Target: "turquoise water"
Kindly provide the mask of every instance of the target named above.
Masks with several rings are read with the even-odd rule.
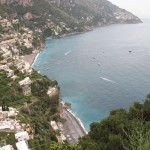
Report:
[[[109,112],[113,109],[119,108],[121,107],[127,109],[135,101],[143,101],[148,93],[150,92],[150,26],[149,22],[141,24],[127,25],[113,25],[96,29],[93,31],[60,39],[48,39],[46,43],[46,48],[40,54],[34,65],[35,69],[46,75],[51,79],[56,79],[61,87],[61,92],[63,97],[63,101],[71,102],[73,111],[78,117],[80,117],[86,128],[89,129],[89,124],[94,121],[99,121],[108,116]]]

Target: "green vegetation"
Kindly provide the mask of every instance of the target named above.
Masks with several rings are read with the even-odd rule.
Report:
[[[18,48],[21,56],[22,55],[26,55],[27,53],[27,55],[32,53],[33,49],[34,48],[28,48],[25,46],[18,46]]]
[[[8,16],[8,14],[12,14],[14,12],[12,8],[6,5],[0,4],[0,14],[5,17],[6,16]]]
[[[36,141],[40,142],[44,140],[45,142],[57,141],[56,136],[55,138],[56,133],[54,132],[49,124],[50,120],[60,120],[59,111],[59,90],[53,97],[49,97],[47,94],[48,87],[51,86],[57,86],[57,82],[55,81],[51,81],[45,76],[43,76],[39,74],[35,71],[29,76],[32,80],[33,81],[31,86],[32,94],[31,96],[23,96],[21,88],[18,83],[19,81],[26,77],[25,75],[21,74],[19,74],[18,78],[16,81],[12,81],[11,79],[7,77],[6,73],[4,71],[0,71],[0,105],[2,105],[4,109],[6,109],[11,106],[18,108],[20,112],[17,118],[18,119],[23,123],[28,124],[30,124],[32,129],[31,133],[35,133],[34,134]]]
[[[8,105],[9,101],[10,103],[10,99],[12,92],[12,90],[11,85],[12,81],[9,77],[8,79],[7,76],[5,72],[0,70],[0,104],[4,110],[7,109]]]
[[[110,113],[110,116],[99,123],[92,123],[90,127],[90,131],[88,135],[80,140],[80,145],[84,148],[82,149],[90,150],[89,147],[92,149],[97,150],[121,150],[119,149],[126,150],[148,150],[150,147],[150,103],[149,97],[144,103],[145,104],[141,104],[137,102],[131,107],[128,113],[126,110],[122,109],[115,110]]]
[[[20,114],[19,119],[23,122],[27,123],[27,122],[33,127],[34,131],[35,138],[39,141],[57,141],[55,135],[54,131],[51,128],[49,122],[51,120],[57,120],[60,118],[59,115],[59,109],[58,111],[59,105],[59,93],[52,97],[48,97],[46,93],[47,93],[48,87],[53,85],[57,82],[50,81],[44,76],[37,77],[40,75],[35,72],[31,75],[32,82],[33,81],[31,88],[32,90],[32,95],[33,97],[31,103],[26,106],[28,107],[24,107],[20,110],[21,112],[21,116]]]
[[[8,110],[8,107],[16,107],[20,112],[16,119],[20,119],[21,123],[29,124],[31,127],[30,133],[34,135],[34,139],[29,140],[29,146],[34,150],[149,150],[150,146],[150,95],[147,96],[147,100],[142,104],[136,103],[130,108],[129,112],[123,109],[113,110],[108,117],[99,123],[92,123],[90,127],[90,131],[88,135],[80,139],[79,144],[71,146],[66,144],[58,143],[55,135],[59,134],[52,129],[49,122],[52,120],[61,121],[59,109],[59,100],[60,96],[58,84],[56,81],[51,81],[45,76],[39,74],[34,70],[31,75],[22,74],[16,67],[10,65],[10,67],[18,77],[15,81],[8,77],[6,72],[0,70],[0,104],[3,110]],[[93,27],[94,26],[105,25],[118,22],[115,16],[114,17],[115,11],[122,10],[106,1],[89,0],[63,1],[52,3],[48,3],[48,0],[32,0],[30,6],[21,6],[18,2],[11,0],[9,5],[4,5],[0,4],[0,14],[3,18],[7,18],[8,20],[19,19],[19,24],[13,24],[13,27],[7,28],[3,28],[0,24],[0,42],[3,38],[3,33],[12,34],[17,30],[21,34],[26,33],[22,28],[27,27],[33,31],[33,38],[32,42],[33,48],[28,48],[23,44],[16,43],[20,55],[31,54],[34,49],[39,49],[47,37],[54,37],[75,32],[82,32],[86,30],[85,26]],[[21,88],[18,82],[28,76],[32,80],[31,89],[32,94],[29,96],[24,96]],[[6,144],[15,144],[14,133],[0,133],[0,145]],[[58,90],[56,94],[50,97],[46,94],[49,86],[58,88]],[[24,15],[29,12],[31,16],[29,18]],[[141,22],[136,17],[132,21]],[[0,61],[3,60],[1,53],[0,55]],[[66,107],[70,107],[70,104],[66,104]],[[11,62],[11,59],[6,62]]]
[[[113,110],[107,118],[103,120],[99,123],[92,123],[90,127],[90,131],[87,136],[84,137],[80,139],[79,144],[78,144],[74,146],[70,146],[66,144],[56,143],[57,142],[47,143],[46,141],[39,143],[38,142],[40,141],[32,140],[30,142],[30,146],[35,150],[43,150],[41,149],[48,150],[100,150],[149,150],[150,146],[150,100],[148,99],[142,104],[138,102],[137,102],[131,107],[130,108],[129,112],[123,109]]]
[[[69,145],[60,143],[53,142],[49,143],[44,143],[45,141],[40,143],[36,142],[38,141],[32,140],[29,142],[30,148],[31,146],[33,150],[82,150],[82,148],[80,146],[76,145],[71,145],[73,146]]]
[[[4,144],[7,143],[11,145],[15,145],[15,137],[14,133],[10,133],[6,132],[8,133],[4,132],[0,132],[0,146],[6,145]]]

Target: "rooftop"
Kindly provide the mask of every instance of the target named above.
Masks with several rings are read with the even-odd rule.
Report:
[[[10,145],[5,145],[7,146],[0,147],[0,150],[14,150],[12,146]]]
[[[31,84],[31,81],[29,77],[26,77],[25,79],[19,82],[20,86],[25,85]]]
[[[17,139],[21,137],[25,137],[25,138],[29,139],[29,136],[27,132],[25,131],[21,132],[19,132],[15,134],[15,138]]]
[[[29,150],[27,145],[25,141],[21,141],[16,143],[17,150]]]

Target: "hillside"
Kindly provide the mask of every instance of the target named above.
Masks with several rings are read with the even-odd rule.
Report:
[[[95,27],[103,26],[111,24],[122,23],[140,23],[141,21],[140,19],[129,12],[116,6],[109,2],[105,0],[49,0],[42,0],[44,1],[38,0],[0,0],[1,5],[0,8],[0,14],[3,16],[14,18],[14,19],[19,18],[26,26],[35,30],[40,30],[45,33],[45,36],[58,36],[72,33],[77,32],[82,32],[93,29]]]
[[[47,37],[59,37],[70,34],[84,32],[92,29],[96,27],[119,23],[141,23],[140,19],[125,10],[121,9],[105,0],[0,0],[0,106],[1,110],[0,115],[1,122],[0,137],[0,146],[4,146],[9,144],[16,148],[16,144],[15,133],[21,130],[27,131],[30,136],[28,142],[28,146],[34,150],[100,150],[131,149],[130,144],[132,142],[125,134],[136,136],[134,128],[138,130],[140,135],[142,134],[142,143],[146,149],[150,145],[147,141],[149,134],[150,96],[147,99],[144,104],[135,103],[134,107],[131,107],[129,113],[122,109],[112,111],[109,117],[100,123],[92,123],[90,133],[80,140],[79,144],[73,145],[68,145],[68,141],[64,140],[62,126],[64,122],[68,122],[62,116],[62,105],[60,105],[60,89],[57,82],[50,80],[45,76],[38,73],[23,59],[25,55],[38,53],[41,49]],[[20,124],[21,128],[19,129],[8,130],[8,126],[3,126],[3,123],[12,122],[16,122]],[[9,112],[12,107],[16,109],[18,113],[14,116],[3,115]],[[141,139],[136,141],[136,145],[140,146]],[[59,126],[57,130],[51,123],[53,123]],[[143,129],[141,133],[138,129],[142,127]],[[139,124],[134,124],[135,119]]]
[[[148,150],[150,147],[150,99],[150,95],[148,95],[147,98],[144,103],[135,102],[134,105],[129,108],[129,112],[123,109],[119,109],[111,111],[109,116],[105,119],[99,122],[92,123],[90,126],[90,131],[87,136],[81,139],[79,145],[81,145],[83,149],[84,150],[136,150]]]

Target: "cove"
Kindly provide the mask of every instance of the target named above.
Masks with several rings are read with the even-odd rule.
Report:
[[[46,43],[46,47],[40,54],[33,65],[34,69],[49,77],[50,79],[57,80],[60,86],[63,101],[71,103],[73,112],[81,119],[87,130],[89,130],[90,123],[101,120],[107,117],[111,110],[122,108],[128,109],[136,100],[142,102],[150,91],[150,27],[150,23],[149,21],[142,24],[129,24],[114,25],[98,28],[90,32],[82,34],[70,36],[60,39],[47,39]]]

